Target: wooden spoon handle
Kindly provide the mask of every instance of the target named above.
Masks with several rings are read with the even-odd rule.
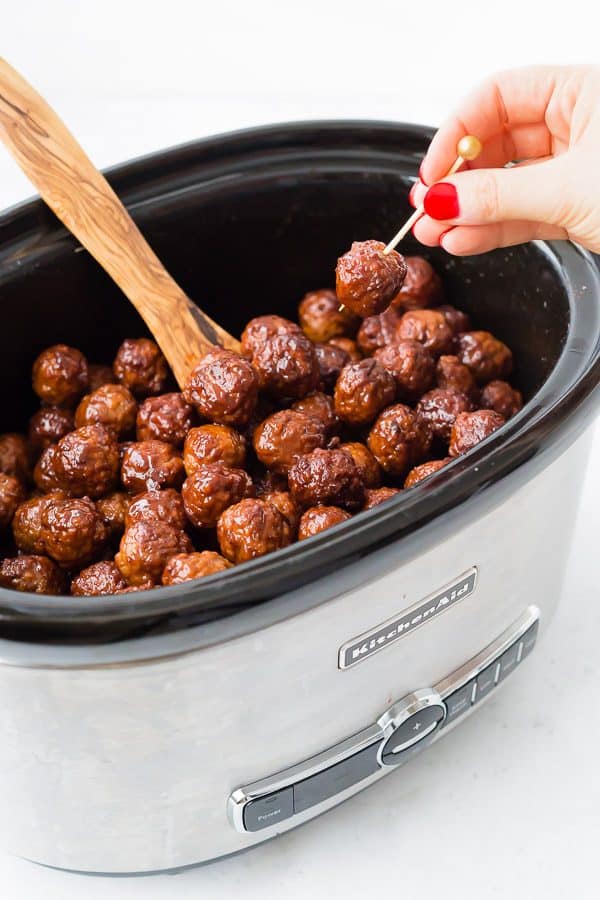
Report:
[[[160,346],[181,387],[198,359],[218,345],[239,351],[240,343],[201,311],[186,295],[163,266],[102,174],[96,169],[77,142],[49,105],[6,61],[0,58],[0,137],[47,204],[117,284],[137,309]]]

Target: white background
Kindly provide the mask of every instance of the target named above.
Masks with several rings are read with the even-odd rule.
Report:
[[[0,854],[0,895],[8,900],[94,898],[251,898],[389,895],[487,900],[507,897],[582,900],[597,897],[600,797],[597,744],[600,738],[600,599],[597,579],[600,478],[600,441],[596,439],[561,610],[544,641],[519,674],[470,720],[409,766],[317,821],[249,853],[175,875],[130,879],[89,878],[50,871]],[[490,70],[529,63],[598,61],[598,31],[589,0],[572,0],[567,4],[518,2],[453,4],[380,2],[235,2],[231,0],[146,2],[63,0],[5,0],[2,11],[2,53],[30,79],[62,115],[99,167],[210,133],[271,121],[321,117],[388,118],[437,124],[465,90]],[[0,209],[31,194],[28,184],[5,154],[0,153]],[[414,779],[414,789],[400,801],[400,779]]]

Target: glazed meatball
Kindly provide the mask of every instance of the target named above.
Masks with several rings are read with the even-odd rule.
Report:
[[[108,536],[108,531],[93,502],[88,498],[77,498],[61,499],[52,496],[33,499],[22,504],[17,508],[13,521],[13,535],[18,548],[25,553],[43,554],[49,556],[63,568],[70,569],[83,566],[97,558],[105,546]]]
[[[88,391],[92,393],[104,385],[117,383],[111,367],[103,364],[88,364]]]
[[[378,488],[370,489],[366,490],[365,495],[365,503],[363,509],[366,510],[370,509],[396,496],[400,493],[400,489],[383,486]]]
[[[303,540],[350,519],[351,517],[350,513],[336,506],[328,506],[322,505],[309,508],[303,514],[300,520],[298,531],[298,540]]]
[[[28,435],[30,446],[35,453],[40,454],[49,446],[56,443],[63,437],[75,428],[74,417],[71,410],[53,406],[46,406],[41,408],[30,418]]]
[[[396,396],[396,383],[392,374],[374,359],[371,358],[347,365],[342,371],[335,385],[334,398],[335,410],[340,419],[350,425],[358,427],[369,424],[377,417],[384,407],[392,403]]]
[[[314,345],[302,334],[294,334],[284,333],[267,340],[256,350],[252,358],[252,366],[257,376],[259,388],[276,398],[298,398],[315,389],[319,383],[320,375],[319,364]]]
[[[241,468],[245,465],[246,453],[246,442],[243,436],[236,430],[226,425],[204,425],[190,430],[185,439],[183,455],[185,469],[188,476],[193,475],[198,468],[208,463],[220,462],[227,466],[234,468]]]
[[[159,490],[165,488],[179,488],[185,476],[185,472],[182,457],[172,445],[158,440],[147,440],[149,441],[132,442],[124,452],[121,468],[121,479],[124,486],[129,492],[135,494],[150,490]]]
[[[431,442],[431,433],[426,423],[422,422],[410,408],[402,404],[397,404],[386,409],[378,418],[368,436],[368,447],[383,470],[389,475],[403,477],[409,469],[420,462],[428,453]]]
[[[296,539],[300,515],[300,511],[290,492],[286,491],[272,491],[261,494],[261,499],[274,505],[279,511],[287,522],[292,539]]]
[[[200,466],[193,475],[188,477],[182,486],[182,495],[186,515],[195,527],[214,527],[222,513],[230,506],[253,494],[253,485],[250,476],[242,469],[230,468],[217,461]]]
[[[333,398],[321,392],[315,392],[297,401],[292,405],[291,409],[304,413],[315,418],[320,421],[324,430],[326,436],[330,437],[338,433],[340,426],[340,421],[335,411]]]
[[[364,319],[357,334],[357,344],[360,350],[365,356],[369,356],[379,349],[395,342],[397,326],[403,316],[396,308],[390,307],[382,313],[374,316],[370,316]]]
[[[450,457],[442,459],[431,460],[413,468],[408,474],[404,483],[404,488],[410,488],[436,472],[452,461]]]
[[[28,482],[31,476],[31,462],[30,451],[26,439],[23,435],[15,433],[7,433],[0,436],[0,472],[13,476],[24,482]]]
[[[340,301],[333,290],[323,289],[306,293],[299,306],[298,313],[300,324],[304,332],[310,340],[316,343],[324,343],[333,338],[342,337],[352,337],[355,333],[361,320],[348,308],[340,309]]]
[[[443,314],[454,335],[471,330],[471,321],[469,315],[449,304],[444,304],[437,307],[437,311]]]
[[[457,338],[457,355],[460,361],[469,368],[478,384],[483,385],[490,381],[507,377],[512,370],[512,354],[509,348],[502,342],[486,331],[473,331],[460,334]]]
[[[194,369],[189,378],[183,393],[186,401],[196,408],[197,412],[203,417],[219,424],[242,426],[248,423],[256,406],[258,391],[258,377],[250,362],[244,357],[234,352],[222,349],[218,349],[207,354]]]
[[[325,446],[325,436],[322,422],[311,415],[293,410],[286,409],[273,414],[257,427],[254,433],[253,444],[256,456],[266,467],[285,475],[299,456]]]
[[[350,454],[358,470],[361,479],[365,488],[375,488],[379,487],[381,480],[381,471],[379,465],[366,445],[360,442],[347,442],[341,444],[338,449],[342,450]]]
[[[16,477],[0,472],[0,533],[8,529],[11,523],[15,512],[18,506],[25,501],[27,493],[23,484]]]
[[[321,505],[335,505],[352,511],[360,508],[364,499],[364,486],[358,469],[350,453],[337,449],[329,450],[317,449],[310,453],[299,457],[289,471],[288,478],[290,490],[295,501],[303,508]]]
[[[396,329],[396,341],[409,340],[415,340],[428,350],[434,358],[452,352],[454,335],[443,314],[437,310],[421,309],[407,312],[402,317]]]
[[[348,252],[338,259],[336,270],[336,292],[339,302],[363,318],[380,313],[389,306],[403,284],[407,271],[407,267],[403,257],[393,249],[389,254],[384,254],[385,245],[379,241],[368,240],[363,242],[354,242]]]
[[[138,441],[157,440],[172,444],[178,448],[182,447],[185,439],[193,424],[193,408],[186,401],[181,393],[173,392],[146,399],[140,406],[137,414],[136,431]]]
[[[131,500],[128,494],[120,491],[114,491],[100,498],[96,502],[96,507],[108,530],[110,540],[119,540],[125,528],[126,516]]]
[[[243,331],[241,338],[241,346],[243,355],[252,358],[253,354],[267,341],[279,334],[302,334],[302,329],[297,323],[277,315],[263,315],[250,320]]]
[[[437,305],[443,297],[443,286],[440,278],[428,261],[420,256],[407,256],[405,260],[406,266],[406,274],[402,286],[392,302],[394,307],[403,310],[412,310]]]
[[[113,561],[102,561],[93,564],[80,572],[71,582],[71,594],[75,596],[93,596],[113,594],[127,587],[127,583]]]
[[[332,391],[339,375],[344,366],[350,362],[350,356],[341,348],[331,344],[316,344],[315,348],[318,364],[320,376],[320,383],[323,390],[328,391]]]
[[[164,568],[162,575],[162,584],[166,586],[181,584],[187,581],[219,573],[232,567],[231,563],[218,553],[211,551],[201,551],[203,552],[181,553],[171,557]]]
[[[222,514],[217,525],[217,537],[222,554],[231,562],[237,564],[253,559],[287,546],[291,543],[291,535],[287,522],[275,505],[262,499],[249,498],[231,506]]]
[[[474,407],[469,397],[464,393],[450,389],[434,389],[422,396],[416,407],[417,417],[422,421],[426,422],[430,429],[433,437],[447,443],[450,438],[452,427],[459,413],[472,411]]]
[[[326,342],[329,345],[338,347],[346,352],[351,362],[359,362],[362,358],[362,354],[356,341],[350,338],[344,337],[335,337]]]
[[[438,359],[436,367],[436,379],[437,387],[441,389],[452,389],[457,390],[473,398],[477,392],[477,386],[469,368],[459,361],[458,356],[452,355],[443,355]]]
[[[182,496],[179,492],[171,488],[160,491],[147,491],[136,496],[129,503],[125,518],[125,526],[128,527],[135,522],[144,521],[164,522],[179,530],[184,530],[187,524]]]
[[[192,545],[187,535],[182,531],[165,522],[142,520],[133,523],[126,529],[121,541],[119,550],[115,557],[115,562],[122,575],[130,586],[148,586],[160,583],[163,571],[170,558],[176,554],[192,552]]]
[[[169,377],[169,370],[166,360],[155,342],[146,338],[124,340],[117,352],[113,365],[113,372],[118,382],[130,390],[135,397],[141,398],[162,393],[166,388]]]
[[[483,389],[480,396],[480,404],[482,408],[493,410],[503,416],[506,421],[518,413],[523,405],[521,392],[511,387],[507,382],[500,380],[495,380],[488,383]]]
[[[17,557],[4,559],[0,564],[0,586],[14,590],[47,595],[58,595],[64,592],[66,586],[64,575],[57,565],[47,557],[42,555],[22,555]]]
[[[121,384],[108,384],[99,388],[94,392],[86,395],[79,404],[75,413],[75,428],[81,428],[87,425],[100,424],[111,430],[117,439],[127,437],[133,432],[136,420],[137,404],[131,392]]]
[[[34,362],[32,374],[33,389],[43,403],[50,405],[73,407],[88,388],[89,375],[87,360],[81,352],[64,344],[57,344],[43,351]]]
[[[112,490],[118,482],[119,460],[119,448],[113,434],[102,425],[94,424],[85,426],[67,434],[55,445],[50,445],[41,456],[36,467],[35,478],[36,484],[43,490],[59,489],[78,497],[88,496],[95,499]]]
[[[387,346],[376,351],[374,355],[375,360],[392,374],[396,383],[397,399],[407,402],[414,402],[433,385],[435,374],[435,364],[432,356],[420,343],[410,340],[403,340],[396,344]]]
[[[463,412],[458,415],[452,429],[449,447],[449,457],[456,457],[468,451],[503,425],[505,421],[501,415],[492,410],[478,410],[473,412]]]
[[[48,497],[41,496],[32,498],[20,504],[15,511],[12,522],[12,528],[14,541],[18,549],[23,553],[43,554],[45,551],[42,539],[42,512],[49,501]]]

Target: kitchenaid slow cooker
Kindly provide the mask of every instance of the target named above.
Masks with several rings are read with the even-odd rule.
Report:
[[[569,243],[535,243],[459,261],[435,250],[430,255],[455,302],[512,347],[526,404],[522,412],[486,441],[412,490],[330,531],[216,576],[179,586],[115,597],[44,597],[0,590],[0,827],[4,846],[22,856],[65,869],[117,873],[178,868],[246,848],[319,814],[407,762],[476,710],[508,677],[527,678],[522,665],[550,620],[559,598],[600,391],[600,275],[593,257]],[[432,133],[424,127],[372,122],[319,122],[266,127],[205,140],[120,166],[108,178],[163,261],[190,296],[234,334],[250,316],[273,311],[291,317],[304,291],[331,284],[335,260],[356,238],[388,239],[408,212],[407,193]],[[115,286],[40,201],[13,208],[0,219],[0,287],[4,326],[0,332],[3,430],[21,430],[34,407],[28,386],[30,361],[50,342],[74,343],[93,358],[109,358],[124,337],[145,334],[143,323]],[[411,779],[410,766],[396,777]]]

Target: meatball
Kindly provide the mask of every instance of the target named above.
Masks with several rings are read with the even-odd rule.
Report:
[[[155,342],[146,338],[124,340],[117,352],[113,365],[113,372],[118,382],[130,390],[134,396],[141,398],[162,393],[167,385],[169,377],[169,370],[166,360]]]
[[[352,511],[361,508],[364,497],[364,486],[358,469],[350,453],[337,449],[329,450],[317,449],[312,452],[299,457],[289,471],[288,478],[290,490],[295,501],[303,508],[320,505],[335,505]]]
[[[258,393],[258,377],[250,362],[244,357],[232,351],[218,349],[207,354],[194,369],[188,380],[183,394],[187,402],[194,406],[201,416],[216,423],[237,426],[242,426],[248,423],[256,405]]]
[[[219,461],[198,467],[194,474],[186,479],[182,488],[182,495],[186,515],[195,527],[214,527],[225,509],[254,493],[252,481],[249,475],[242,469],[229,468]]]
[[[182,483],[185,476],[185,472],[182,457],[172,445],[158,440],[147,440],[149,441],[132,442],[124,452],[121,468],[121,480],[126,489],[131,493],[135,494],[150,490],[159,490],[165,488],[178,488]]]
[[[45,550],[42,538],[42,512],[49,501],[48,497],[41,496],[32,498],[20,504],[15,511],[12,522],[12,528],[14,541],[18,549],[23,553],[43,554]]]
[[[429,351],[434,358],[444,354],[452,352],[454,335],[443,314],[436,310],[422,309],[407,312],[403,315],[396,329],[396,337],[397,341],[408,340],[416,340]]]
[[[119,550],[115,557],[115,562],[122,575],[130,586],[148,586],[160,583],[163,571],[170,558],[176,554],[192,552],[192,545],[187,535],[182,531],[165,522],[143,520],[132,523],[126,530],[121,540]]]
[[[81,352],[64,344],[57,344],[43,351],[34,362],[32,374],[33,389],[43,403],[50,405],[73,407],[88,388],[89,375],[87,360]]]
[[[183,500],[181,494],[171,487],[161,491],[147,491],[136,496],[129,503],[125,518],[125,526],[128,527],[135,522],[144,521],[164,522],[179,530],[184,530],[187,525]]]
[[[459,361],[458,356],[452,355],[443,355],[438,359],[436,367],[436,379],[437,387],[441,389],[452,389],[457,390],[472,397],[477,393],[477,386],[469,368]]]
[[[100,498],[96,502],[96,507],[108,530],[110,540],[115,540],[120,539],[125,528],[126,515],[131,501],[131,498],[126,493],[119,491],[114,491]]]
[[[260,389],[277,398],[299,398],[318,387],[320,376],[319,364],[314,345],[302,334],[293,334],[285,333],[276,335],[257,348],[252,358],[252,366],[257,376]]]
[[[437,305],[443,297],[443,286],[440,278],[431,265],[426,259],[420,256],[407,256],[405,260],[406,266],[406,274],[402,286],[392,302],[393,306],[401,310],[411,310]]]
[[[325,446],[325,436],[322,422],[311,415],[293,410],[286,409],[273,414],[257,427],[254,433],[253,444],[256,456],[266,467],[285,475],[299,456]]]
[[[435,374],[435,363],[430,353],[418,342],[411,340],[403,340],[396,344],[387,346],[376,351],[374,355],[375,360],[392,374],[396,383],[397,399],[407,402],[414,402],[433,385]]]
[[[182,447],[185,439],[193,424],[193,408],[186,401],[181,393],[173,392],[146,399],[140,406],[137,414],[136,429],[138,441],[157,440],[172,444],[178,448]]]
[[[291,494],[287,491],[270,491],[262,494],[261,499],[274,505],[282,515],[286,521],[292,538],[295,539],[297,534],[300,512],[296,503]]]
[[[6,530],[10,525],[17,507],[26,500],[26,490],[23,484],[16,477],[0,472],[0,533]]]
[[[93,502],[88,498],[75,498],[61,499],[52,496],[33,499],[22,504],[17,508],[13,522],[13,534],[18,548],[26,553],[44,554],[50,557],[62,567],[69,569],[83,566],[97,558],[105,546],[108,536],[108,531]]]
[[[340,445],[339,449],[349,453],[353,460],[358,470],[361,479],[365,488],[375,488],[379,487],[381,480],[381,471],[379,465],[366,445],[359,442],[348,442]]]
[[[292,405],[291,409],[308,415],[318,420],[321,424],[326,436],[330,437],[338,433],[340,426],[340,421],[335,411],[333,398],[321,392],[315,392],[297,401]]]
[[[59,440],[75,428],[74,416],[70,410],[54,406],[46,406],[41,408],[30,418],[28,435],[30,446],[35,453],[39,454],[52,444],[58,443]]]
[[[389,306],[403,284],[407,271],[407,267],[403,257],[393,249],[389,254],[384,254],[385,245],[379,241],[369,240],[362,242],[354,242],[348,252],[338,259],[336,269],[336,291],[339,302],[361,317],[366,317],[380,313]]]
[[[137,404],[131,392],[121,384],[108,384],[99,388],[94,392],[86,395],[79,404],[75,413],[75,427],[79,428],[93,424],[100,424],[111,430],[117,439],[129,436],[135,427]]]
[[[338,347],[346,352],[351,362],[359,362],[362,358],[362,354],[355,339],[354,340],[346,337],[335,337],[326,342],[329,345]]]
[[[4,559],[0,564],[0,586],[23,592],[50,595],[58,595],[64,592],[66,586],[64,575],[58,566],[46,556],[40,555],[22,555],[17,557]]]
[[[402,317],[402,313],[391,307],[380,314],[368,317],[363,320],[357,335],[357,344],[361,352],[366,356],[370,356],[378,349],[394,343],[396,339],[396,328]]]
[[[495,411],[486,409],[472,412],[463,412],[458,415],[452,429],[449,447],[449,457],[456,457],[468,451],[503,425],[505,421],[503,417]]]
[[[490,381],[507,377],[512,372],[512,354],[509,348],[490,333],[485,331],[473,331],[460,334],[457,338],[457,355],[460,361],[470,369],[478,384],[483,385]]]
[[[31,473],[31,462],[30,453],[26,438],[23,435],[15,433],[7,433],[0,436],[0,472],[13,476],[24,482],[30,481]]]
[[[300,520],[298,531],[298,540],[303,540],[350,519],[351,517],[350,513],[336,506],[326,506],[324,505],[311,507],[305,511]]]
[[[324,343],[333,338],[342,337],[352,337],[355,333],[361,320],[348,308],[340,309],[340,301],[333,290],[322,289],[307,293],[302,300],[298,309],[298,317],[303,330],[309,339],[316,343]]]
[[[104,385],[117,383],[111,367],[103,364],[88,364],[88,391],[92,393]]]
[[[368,446],[376,460],[385,472],[392,476],[403,477],[407,471],[422,460],[428,452],[431,444],[431,433],[426,423],[418,419],[413,410],[402,404],[397,404],[386,409],[378,418],[368,436]]]
[[[41,456],[37,466],[35,476],[36,484],[43,490],[59,489],[78,497],[88,496],[95,499],[113,489],[118,482],[119,460],[119,448],[113,434],[102,425],[93,424],[85,426],[67,434],[55,445],[50,445]]]
[[[262,499],[249,498],[231,506],[222,514],[217,525],[217,537],[222,554],[230,561],[237,564],[254,559],[291,544],[291,535],[287,521],[275,505]]]
[[[474,407],[469,397],[464,393],[450,389],[434,389],[422,396],[416,407],[417,417],[428,424],[433,437],[445,442],[449,441],[452,428],[457,415],[462,412],[471,412]]]
[[[437,311],[443,314],[454,335],[471,330],[471,321],[469,315],[451,305],[444,304],[437,307]]]
[[[400,493],[400,489],[383,486],[378,488],[370,489],[366,490],[365,495],[365,503],[363,509],[366,510],[370,509],[394,497]]]
[[[396,383],[392,374],[374,359],[369,358],[348,365],[343,369],[335,385],[334,398],[335,410],[340,419],[350,425],[359,427],[373,422],[383,408],[393,402],[396,396]]]
[[[211,551],[201,551],[203,552],[181,553],[171,557],[164,568],[162,575],[162,584],[167,586],[181,584],[187,581],[219,573],[231,568],[232,564],[217,552]]]
[[[404,487],[409,488],[415,485],[441,469],[451,461],[451,458],[445,458],[443,459],[431,460],[413,468],[408,474],[404,482]]]
[[[343,367],[350,362],[350,356],[341,348],[331,344],[316,344],[315,349],[319,369],[321,386],[323,390],[332,391],[336,381]]]
[[[127,587],[127,583],[113,561],[102,561],[93,564],[80,572],[71,582],[71,594],[75,596],[92,596],[113,594]]]
[[[258,349],[267,341],[279,334],[302,334],[302,329],[297,323],[277,315],[263,315],[250,320],[243,331],[241,338],[241,347],[243,355],[251,358]]]
[[[183,455],[185,469],[188,476],[193,475],[197,469],[207,463],[220,462],[227,466],[234,468],[241,468],[245,465],[246,453],[246,442],[243,436],[237,431],[227,425],[204,425],[190,430],[185,439]]]
[[[488,383],[483,389],[480,396],[480,404],[482,408],[493,410],[503,416],[504,420],[508,420],[521,410],[523,404],[521,392],[513,388],[507,382],[500,380],[495,380]]]

